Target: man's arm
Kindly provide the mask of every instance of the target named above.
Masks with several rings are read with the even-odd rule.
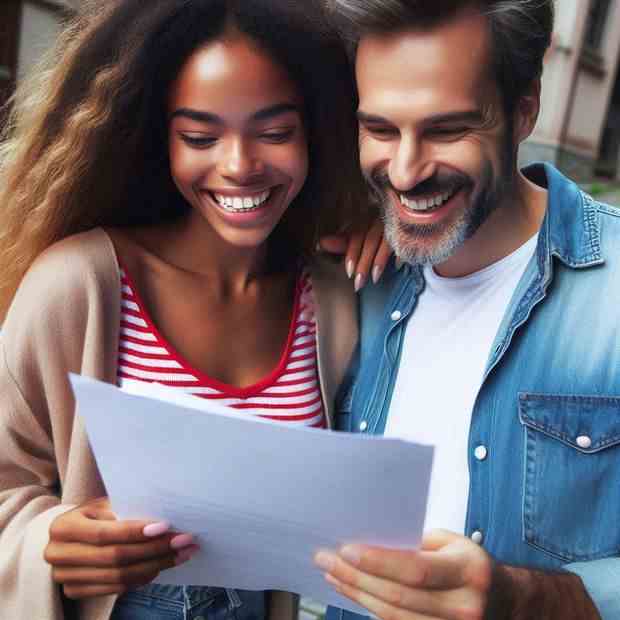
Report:
[[[420,620],[427,619],[456,620],[531,620],[600,620],[600,616],[579,576],[571,573],[552,574],[498,564],[478,545],[467,538],[449,532],[435,531],[426,535],[420,551],[402,551],[360,546],[345,546],[339,553],[321,552],[316,557],[317,564],[326,571],[326,578],[338,591],[383,620]]]
[[[488,593],[485,618],[489,620],[530,620],[533,616],[541,620],[578,620],[599,620],[600,616],[580,577],[572,573],[551,573],[497,564],[493,565],[491,586]]]

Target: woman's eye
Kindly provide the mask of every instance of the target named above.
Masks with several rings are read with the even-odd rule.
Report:
[[[187,144],[192,147],[197,148],[207,148],[211,146],[215,143],[217,139],[213,137],[205,136],[200,136],[184,134],[180,134],[181,139]]]
[[[295,131],[294,129],[285,129],[287,130],[270,131],[261,133],[260,138],[271,143],[278,144],[283,143],[291,139]]]

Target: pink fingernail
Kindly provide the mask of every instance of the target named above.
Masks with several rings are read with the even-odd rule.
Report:
[[[149,537],[154,537],[159,536],[169,531],[170,527],[170,523],[164,521],[160,522],[154,523],[148,525],[144,527],[143,532],[144,536]]]
[[[325,580],[329,583],[335,587],[339,587],[340,585],[340,581],[338,580],[330,574],[326,573],[324,576]]]
[[[195,542],[194,537],[190,534],[181,534],[171,539],[170,543],[170,547],[175,550],[179,550],[189,546]]]
[[[348,545],[341,548],[339,553],[341,557],[351,564],[355,566],[359,566],[361,559],[361,554],[360,550],[356,547],[351,545]]]
[[[359,273],[356,277],[354,282],[354,286],[355,292],[359,292],[363,287],[365,283],[365,279],[363,275],[364,274]]]
[[[377,265],[373,268],[372,275],[372,279],[374,284],[376,284],[379,280],[381,276],[383,271],[382,267]]]
[[[190,560],[195,554],[199,550],[199,546],[193,545],[178,552],[175,557],[175,565],[180,565]]]
[[[349,279],[351,279],[353,275],[354,271],[355,265],[353,260],[348,260],[346,264],[346,272]]]
[[[326,571],[330,571],[333,570],[336,564],[336,558],[331,552],[327,551],[319,551],[314,558],[314,563],[320,568]]]

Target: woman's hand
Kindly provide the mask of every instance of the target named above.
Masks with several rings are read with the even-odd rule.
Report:
[[[53,580],[60,585],[68,598],[75,599],[122,593],[130,589],[149,583],[163,570],[179,565],[190,559],[198,549],[191,535],[170,532],[170,525],[164,522],[156,523],[144,521],[118,521],[112,511],[107,497],[102,497],[88,502],[55,518],[50,527],[50,540],[44,552],[45,560],[52,565]]]
[[[392,250],[383,236],[383,222],[379,219],[375,219],[369,227],[363,226],[342,235],[327,236],[322,238],[319,243],[320,249],[328,253],[345,255],[344,263],[348,278],[354,278],[354,284],[356,292],[363,288],[370,276],[374,283],[378,282],[392,253]]]

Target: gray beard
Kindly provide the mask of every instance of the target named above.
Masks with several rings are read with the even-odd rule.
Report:
[[[427,225],[407,225],[400,222],[390,198],[381,191],[381,210],[385,228],[385,237],[397,257],[403,261],[412,265],[437,265],[451,257],[462,244],[474,235],[500,203],[500,192],[498,188],[501,184],[491,186],[492,181],[489,177],[487,183],[482,182],[484,189],[458,218],[447,226],[443,224]]]

